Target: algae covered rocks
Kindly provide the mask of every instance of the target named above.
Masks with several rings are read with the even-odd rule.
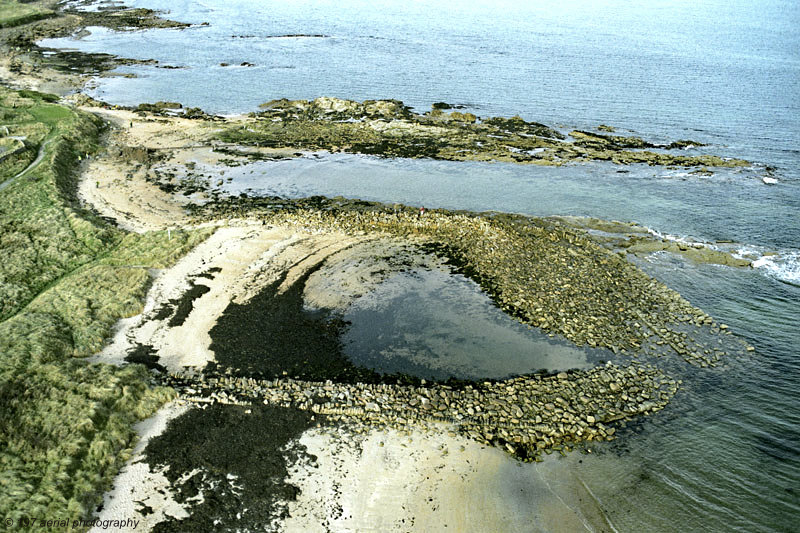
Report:
[[[659,145],[634,137],[613,136],[573,130],[568,136],[554,128],[515,116],[510,118],[496,117],[480,118],[470,112],[450,111],[451,105],[436,102],[428,113],[418,113],[398,100],[368,100],[361,102],[321,96],[314,100],[274,100],[261,105],[261,111],[251,114],[251,120],[243,124],[227,126],[218,136],[222,140],[238,144],[274,148],[288,148],[369,154],[390,157],[428,158],[459,161],[497,161],[554,166],[581,161],[611,161],[618,164],[639,163],[688,167],[719,167],[748,166],[749,162],[706,154],[686,155],[673,152],[703,146],[698,142],[681,140]]]
[[[458,384],[426,383],[417,386],[383,383],[365,383],[313,382],[289,379],[261,380],[222,373],[193,375],[181,373],[164,376],[163,383],[177,389],[183,399],[204,406],[217,404],[260,405],[302,410],[325,416],[327,423],[338,421],[374,427],[407,430],[422,428],[435,431],[455,431],[480,443],[496,446],[524,460],[535,460],[543,453],[567,450],[582,443],[613,440],[619,422],[659,411],[667,405],[678,389],[679,383],[652,366],[634,364],[622,367],[609,363],[590,370],[546,376],[537,375],[517,377],[502,381],[464,382]]]

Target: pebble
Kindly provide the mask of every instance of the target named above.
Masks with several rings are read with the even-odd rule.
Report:
[[[244,379],[215,375],[168,374],[162,383],[177,389],[180,400],[201,404],[219,403],[248,406],[257,403],[309,410],[333,421],[354,421],[371,426],[407,431],[417,428],[455,432],[481,443],[491,444],[530,461],[542,452],[585,441],[611,439],[615,432],[606,424],[661,410],[678,390],[678,384],[654,367],[636,364],[621,366],[608,364],[590,370],[572,372],[568,377],[533,375],[513,378],[503,381],[469,385],[461,389],[433,383],[422,386],[356,384],[304,381],[287,379],[269,380]],[[438,399],[438,408],[431,410],[413,406],[411,400],[426,397]],[[620,387],[615,391],[602,385],[608,379]]]

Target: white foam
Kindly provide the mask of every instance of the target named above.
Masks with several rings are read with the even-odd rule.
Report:
[[[800,251],[784,251],[773,255],[765,255],[760,257],[752,263],[753,267],[761,270],[767,275],[780,280],[795,284],[800,284]]]
[[[659,231],[645,226],[645,228],[650,234],[659,239],[680,243],[688,246],[697,247],[701,246],[713,249],[717,249],[719,248],[710,243],[696,239],[690,236],[684,236],[661,233]]]
[[[646,228],[649,233],[659,239],[675,242],[695,247],[702,246],[709,249],[727,251],[731,253],[735,258],[751,260],[753,268],[757,269],[765,275],[787,282],[795,284],[800,283],[800,250],[781,250],[775,251],[763,247],[740,243],[722,244],[722,245],[701,241],[688,236],[681,236],[663,233],[651,228]]]

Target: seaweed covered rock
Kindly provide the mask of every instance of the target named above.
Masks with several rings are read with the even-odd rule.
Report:
[[[337,151],[394,157],[425,158],[459,161],[497,161],[554,166],[583,161],[609,161],[619,164],[645,163],[652,165],[672,165],[688,167],[747,166],[747,161],[722,158],[710,155],[673,155],[668,151],[701,144],[684,140],[665,145],[657,145],[637,137],[611,136],[579,131],[571,132],[572,142],[556,129],[515,116],[510,118],[492,117],[480,119],[474,113],[458,111],[444,112],[456,106],[437,102],[428,113],[419,114],[398,100],[369,100],[362,102],[322,96],[314,100],[274,100],[261,105],[261,111],[252,115],[253,121],[228,125],[217,135],[220,140],[237,144],[276,148]],[[658,147],[659,152],[645,150]]]

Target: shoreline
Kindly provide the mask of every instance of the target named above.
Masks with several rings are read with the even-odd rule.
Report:
[[[277,291],[288,290],[316,266],[348,247],[390,236],[397,242],[437,242],[445,247],[443,253],[483,286],[506,311],[545,330],[564,334],[579,344],[592,341],[617,351],[637,353],[646,340],[655,352],[673,351],[699,367],[713,366],[717,359],[702,354],[703,344],[679,331],[665,328],[663,323],[641,324],[642,334],[621,324],[618,337],[590,332],[586,327],[587,317],[603,318],[598,309],[576,315],[574,330],[558,324],[558,317],[544,312],[556,308],[542,296],[534,301],[515,276],[494,269],[497,256],[510,263],[513,255],[495,254],[488,264],[479,252],[468,255],[480,232],[494,235],[497,242],[510,241],[509,250],[530,240],[555,238],[558,251],[543,242],[543,250],[561,261],[593,261],[583,265],[591,275],[604,260],[619,269],[624,263],[579,233],[547,220],[503,215],[499,223],[489,223],[476,214],[464,214],[435,210],[420,220],[412,209],[401,205],[401,212],[388,213],[388,206],[355,201],[313,200],[237,200],[216,198],[211,191],[190,182],[186,190],[168,191],[150,171],[161,155],[186,168],[195,157],[220,166],[227,157],[242,163],[257,152],[261,158],[291,156],[296,148],[262,149],[222,143],[218,137],[219,121],[157,116],[153,113],[85,108],[116,125],[105,144],[108,154],[95,156],[84,167],[78,194],[87,207],[137,233],[184,228],[216,229],[214,234],[154,281],[142,314],[125,319],[114,340],[93,360],[119,364],[138,341],[155,340],[154,353],[147,354],[173,374],[188,364],[200,368],[214,358],[208,333],[231,303],[243,304],[262,292],[268,283],[283,280]],[[533,460],[538,442],[545,442],[543,449],[561,451],[559,438],[572,445],[570,436],[597,435],[599,440],[613,439],[613,423],[629,415],[634,416],[663,408],[676,392],[678,385],[657,372],[653,384],[663,379],[668,389],[646,388],[646,393],[656,393],[656,401],[627,391],[644,386],[638,375],[628,380],[602,380],[609,386],[596,394],[637,407],[621,415],[610,408],[600,409],[608,419],[592,411],[581,411],[581,404],[591,404],[596,398],[579,386],[579,378],[588,374],[579,372],[542,378],[571,388],[549,401],[535,400],[529,412],[533,434],[500,433],[523,426],[520,413],[509,411],[503,424],[492,421],[475,430],[470,440],[442,428],[423,434],[424,423],[407,421],[408,403],[388,418],[372,420],[372,403],[391,413],[392,392],[385,402],[373,401],[340,406],[330,394],[326,402],[309,402],[308,392],[328,384],[280,380],[274,385],[234,381],[198,392],[204,382],[176,376],[165,380],[183,391],[182,401],[191,399],[202,404],[201,410],[227,409],[231,403],[244,420],[256,404],[265,404],[264,396],[256,396],[252,406],[241,405],[255,388],[269,389],[263,394],[280,393],[269,408],[291,409],[306,406],[301,417],[352,417],[336,410],[350,410],[377,427],[348,438],[355,447],[338,451],[324,431],[347,432],[343,425],[331,430],[308,430],[296,441],[319,457],[319,470],[293,473],[292,480],[301,488],[300,499],[288,504],[291,516],[285,527],[308,527],[343,511],[330,525],[346,529],[354,523],[366,527],[369,523],[348,521],[358,514],[379,524],[402,517],[412,521],[415,528],[438,527],[459,519],[458,511],[475,507],[482,494],[451,482],[455,477],[467,476],[467,486],[486,491],[507,486],[508,476],[499,475],[518,463],[507,452]],[[543,509],[543,530],[557,528],[559,523],[575,527],[595,523],[598,529],[609,527],[600,509],[588,504],[584,510],[553,501],[541,502],[541,508],[525,508],[529,512]],[[450,471],[424,486],[421,494],[407,494],[379,513],[368,500],[376,488],[367,482],[377,467],[395,476],[380,490],[388,496],[407,488],[406,470],[397,463],[411,469],[413,480],[443,468]],[[727,330],[674,294],[650,285],[668,309],[676,305],[673,318],[684,312],[687,324],[710,329],[715,337]],[[164,419],[179,414],[172,405],[138,428],[142,439],[133,452],[140,459],[150,439],[160,437],[168,428]],[[467,419],[472,405],[457,406],[453,396],[435,384],[413,393],[425,396],[425,389],[444,393],[435,409]],[[118,495],[138,486],[142,481],[131,468],[116,479]],[[171,511],[180,519],[178,510],[167,500],[155,503],[151,526]],[[537,412],[552,413],[554,426],[535,429]],[[463,243],[446,232],[454,228],[477,228]],[[441,498],[449,514],[438,513],[426,503],[433,494]],[[340,494],[329,484],[340,475],[353,485]],[[528,472],[565,472],[547,460]],[[241,116],[225,121],[225,125],[253,124],[253,117]],[[497,516],[486,525],[468,520],[469,526],[505,524],[509,516]],[[169,326],[186,300],[189,304],[180,324]],[[199,295],[188,294],[197,281],[209,290]],[[443,467],[436,456],[442,445],[449,451]],[[213,151],[220,147],[240,149],[233,156]],[[517,382],[486,385],[485,390],[507,388]],[[402,445],[401,431],[410,434],[415,444]],[[108,512],[122,512],[113,499],[108,501]],[[565,431],[557,427],[567,422],[579,429]],[[351,390],[337,382],[333,390],[340,393]],[[585,495],[575,482],[566,490]],[[396,509],[397,505],[409,504],[404,516]],[[189,205],[202,204],[192,214],[185,211]],[[474,460],[479,466],[466,470],[465,462]],[[516,483],[531,483],[518,473]],[[38,78],[22,74],[26,84]],[[320,490],[327,494],[320,499],[313,494]],[[321,505],[327,512],[325,518],[318,514]],[[620,369],[606,370],[618,378]],[[323,100],[335,106],[345,101]],[[169,312],[159,322],[154,316]],[[554,288],[558,278],[546,281]],[[174,309],[162,311],[169,301]],[[326,399],[319,389],[317,400]],[[303,512],[311,522],[301,521]],[[520,377],[520,386],[530,383]]]
[[[316,458],[316,471],[301,464],[296,466],[289,479],[302,489],[299,498],[289,506],[290,517],[283,523],[286,531],[376,531],[399,530],[440,531],[451,528],[456,531],[532,531],[565,532],[612,529],[601,509],[580,487],[572,467],[553,457],[541,463],[518,466],[509,462],[502,452],[459,437],[451,437],[444,433],[405,432],[372,430],[365,434],[351,433],[346,427],[332,430],[309,430],[299,439]]]
[[[206,124],[184,119],[140,117],[125,111],[101,111],[101,116],[113,117],[118,126],[111,134],[118,148],[94,161],[87,170],[87,178],[81,181],[79,196],[102,215],[117,219],[125,227],[138,230],[193,225],[217,225],[240,219],[280,226],[295,226],[313,231],[329,231],[339,225],[344,233],[378,231],[406,238],[412,236],[430,240],[448,236],[448,226],[467,222],[478,227],[477,233],[485,232],[498,220],[507,220],[510,225],[497,227],[504,233],[521,225],[533,225],[532,231],[556,231],[563,244],[573,250],[569,255],[571,261],[584,256],[598,258],[590,268],[594,268],[606,261],[633,269],[626,260],[619,261],[618,254],[604,256],[595,245],[610,246],[611,251],[639,254],[665,250],[685,256],[691,260],[735,266],[750,266],[750,260],[733,258],[732,253],[665,241],[627,225],[616,230],[631,235],[609,241],[584,231],[593,229],[590,220],[587,226],[557,217],[545,219],[507,214],[461,214],[439,209],[432,210],[424,220],[416,220],[413,207],[342,199],[235,198],[220,196],[204,176],[194,176],[191,170],[196,160],[210,161],[215,172],[223,172],[226,165],[246,163],[248,156],[230,156],[228,147],[220,153],[220,147],[209,141],[209,131],[216,123]],[[694,315],[689,322],[716,327],[707,315],[687,309],[677,314]],[[709,364],[714,363],[688,345],[678,350],[683,356]],[[641,335],[629,330],[638,339],[632,346],[625,341],[617,345],[617,350],[638,349],[635,344],[641,344]],[[181,184],[176,186],[174,174],[168,168],[187,168]],[[500,300],[498,304],[514,314],[519,313],[519,304]],[[546,329],[553,319],[534,319],[534,324]],[[270,150],[265,157],[283,157],[285,152]],[[482,275],[477,271],[471,273],[468,261],[465,265],[469,277]],[[314,213],[321,208],[327,210],[327,219]],[[133,128],[122,127],[119,122],[133,124]],[[523,321],[531,320],[531,315],[523,313]],[[586,343],[586,337],[579,337],[578,344]],[[484,285],[483,289],[492,294],[492,288]],[[464,259],[451,257],[458,264]],[[195,147],[186,151],[187,143]],[[453,243],[444,241],[445,248]],[[357,217],[371,217],[371,221]],[[170,180],[167,184],[160,175]]]
[[[135,426],[139,439],[131,453],[131,457],[122,468],[115,478],[113,488],[105,493],[101,510],[92,517],[101,520],[128,520],[136,523],[136,530],[141,526],[141,531],[148,531],[156,524],[168,517],[185,518],[188,514],[182,505],[171,498],[169,481],[162,472],[150,470],[144,460],[144,451],[150,440],[164,432],[169,422],[185,413],[190,408],[178,401],[172,401],[164,406],[151,417],[139,423]],[[89,533],[98,533],[105,530],[99,527],[91,528]]]
[[[154,186],[151,190],[151,197],[137,195],[137,198],[148,198],[147,202],[142,202],[132,207],[129,204],[123,211],[133,216],[123,220],[145,221],[145,223],[139,222],[138,227],[140,231],[150,228],[156,228],[160,226],[156,223],[151,223],[149,227],[146,222],[148,220],[155,221],[159,221],[159,216],[152,214],[152,206],[155,205],[154,200],[165,193]],[[146,173],[141,171],[134,174],[133,182],[125,179],[122,173],[104,172],[99,172],[93,173],[92,168],[96,168],[91,165],[100,165],[100,168],[113,168],[113,164],[111,167],[102,167],[106,164],[101,160],[96,160],[90,164],[90,167],[83,181],[81,191],[84,192],[87,184],[91,185],[90,179],[96,175],[98,176],[103,175],[109,182],[101,182],[101,186],[98,192],[110,191],[117,195],[119,190],[116,185],[112,185],[114,179],[118,179],[122,176],[121,180],[128,184],[128,187],[137,187],[136,183],[144,183],[143,177]],[[227,222],[218,231],[223,232],[219,234],[220,242],[228,240],[222,236],[231,233],[253,231],[257,232],[274,231],[269,229],[262,230],[262,222],[257,219],[255,221],[255,229],[247,229],[252,227],[253,222],[248,223],[243,220],[238,223],[235,218],[226,217]],[[185,276],[180,276],[176,279],[186,279],[190,272],[194,272],[195,275],[200,274],[216,266],[220,266],[210,259],[208,255],[203,253],[201,250],[197,250],[194,261],[197,266],[192,270],[184,270]],[[357,459],[353,459],[352,463],[343,467],[345,472],[350,472],[350,475],[362,475],[367,472],[365,464]],[[202,296],[200,300],[196,300],[197,305],[193,309],[201,308],[208,312],[212,306],[204,306],[202,298],[213,298],[213,288],[212,291]],[[302,483],[316,483],[315,479],[320,479],[323,484],[326,477],[325,472],[319,472],[316,476],[312,475]],[[165,292],[159,299],[165,299],[175,298],[180,296],[181,290],[170,293],[169,297]],[[504,459],[505,464],[512,465],[517,461],[510,456],[505,454],[508,452],[501,452],[508,459]],[[426,515],[420,511],[421,514],[416,514],[418,520],[422,521],[426,520],[425,516],[428,516],[428,520],[433,519],[433,515]],[[168,226],[179,225],[179,220],[187,220],[182,218],[176,218],[178,219],[169,223]],[[438,437],[434,438],[444,439],[448,441],[453,438],[440,433]],[[193,310],[188,317],[187,324],[196,323],[190,321],[195,320],[190,316],[197,313]],[[157,311],[157,306],[154,299],[151,307],[147,307],[152,311]],[[298,231],[304,231],[302,227],[296,227],[289,232],[294,233]],[[210,250],[215,248],[213,237],[209,245]],[[365,497],[355,494],[349,497],[358,499]],[[309,228],[315,235],[321,230],[312,228]],[[173,211],[174,203],[168,212],[173,212],[179,213],[180,210]],[[213,280],[209,280],[205,277],[202,282],[213,282]],[[210,221],[205,224],[218,224],[219,222]],[[111,201],[107,205],[113,206],[118,205]],[[223,272],[229,270],[222,264]],[[560,517],[564,518],[563,513],[566,512],[562,509]],[[193,342],[197,339],[196,334],[192,340]],[[113,213],[116,211],[111,209],[108,213]],[[130,227],[136,227],[136,223],[130,225]],[[228,292],[229,298],[234,299]],[[179,214],[180,217],[184,217],[186,215]],[[123,193],[131,196],[131,193]],[[164,227],[163,221],[160,227]],[[303,506],[302,502],[297,505]],[[175,287],[180,286],[178,282]],[[232,276],[233,279],[239,276]],[[424,501],[418,504],[423,505]],[[84,199],[88,198],[85,194]],[[456,440],[461,437],[455,437]],[[137,130],[134,127],[134,132]],[[188,285],[183,285],[184,288]],[[326,445],[322,444],[323,448]],[[136,176],[142,176],[139,178]],[[190,257],[189,261],[192,261]],[[236,225],[241,224],[241,226]]]
[[[185,259],[189,264],[194,263],[196,267],[174,267],[173,272],[180,273],[172,283],[175,288],[170,292],[161,292],[161,295],[151,300],[152,307],[146,308],[153,312],[159,311],[156,307],[156,301],[164,302],[164,299],[178,298],[187,285],[180,285],[181,281],[185,281],[188,277],[200,275],[212,268],[222,268],[225,273],[233,280],[240,277],[235,270],[232,273],[230,265],[225,266],[215,263],[202,248],[193,251],[194,257],[191,252]],[[249,223],[243,221],[239,223],[243,229],[239,229],[235,226],[230,226],[232,220],[228,219],[227,225],[217,229],[219,241],[215,241],[213,236],[207,243],[208,250],[218,250],[222,257],[225,247],[220,248],[221,244],[229,242],[230,237],[242,231],[246,233],[255,225],[255,234],[259,235],[265,232],[273,232],[276,230],[270,229],[261,229],[263,222],[257,218]],[[187,331],[192,330],[190,341],[203,343],[203,337],[197,337],[194,328],[198,326],[197,318],[204,316],[214,308],[219,309],[229,300],[235,299],[226,289],[220,295],[215,297],[213,290],[200,298],[217,298],[219,305],[205,305],[211,302],[205,302],[198,300],[195,310],[202,309],[203,313],[199,315],[195,312],[190,312],[186,323]],[[137,198],[146,198],[144,205],[140,204],[131,208],[132,204],[128,204],[124,210],[113,209],[107,212],[109,213],[124,211],[133,214],[132,220],[140,220],[162,221],[161,229],[164,228],[165,215],[157,213],[153,215],[153,200],[165,194],[160,189],[154,188],[150,198],[143,196],[137,196]],[[102,166],[106,164],[101,158],[90,163],[90,167],[84,175],[82,182],[81,191],[85,194],[87,184],[91,178],[102,174],[109,180],[114,180],[115,173],[93,171],[95,165],[99,165],[99,168],[109,168]],[[321,232],[328,233],[330,229],[315,228],[311,227],[304,230],[301,228],[307,223],[301,223],[299,227],[289,230],[289,233],[281,233],[276,236],[276,242],[280,242],[280,239],[286,239],[298,231],[312,231],[314,235]],[[250,258],[243,263],[247,264],[259,264],[258,260],[253,261],[254,257],[258,257],[269,252],[271,248],[267,247],[256,247],[254,250],[256,254],[246,255]],[[173,212],[178,213],[179,218],[173,219],[165,218],[170,221],[166,226],[178,227],[185,220],[179,210],[175,211],[166,210],[166,212]],[[145,223],[139,222],[138,227],[139,231],[159,228],[158,224],[151,222],[149,226]],[[182,351],[186,345],[186,339],[178,337],[172,342],[171,346],[180,347]],[[107,187],[100,187],[99,191],[104,189],[116,193],[120,190],[111,184],[113,183],[102,183]],[[138,172],[139,179],[134,173],[133,183],[142,183],[145,172]],[[181,363],[169,363],[169,359],[159,359],[159,364],[163,363],[168,366],[175,365],[180,366]],[[353,467],[358,472],[364,466],[357,462]],[[208,355],[202,358],[193,360],[196,362],[207,360]],[[268,277],[260,281],[260,285],[273,278]],[[116,207],[114,200],[107,202],[109,206]],[[205,319],[206,328],[213,323],[213,318],[210,322]],[[157,282],[155,286],[156,294],[160,290]],[[302,255],[306,255],[313,252],[313,250],[309,250]],[[274,254],[271,254],[268,259],[274,259]],[[147,332],[145,337],[149,337],[152,332]],[[218,222],[209,221],[208,223],[214,224],[218,224]],[[136,227],[136,224],[130,224],[129,227]],[[207,282],[212,282],[212,280],[203,279]],[[281,271],[278,271],[272,274],[276,275]],[[259,285],[258,283],[254,287],[255,290]],[[255,293],[251,289],[251,296]],[[123,485],[127,482],[120,481]],[[335,240],[341,239],[341,237],[337,237]],[[183,363],[188,362],[184,358]],[[509,457],[510,462],[514,460]],[[170,201],[165,205],[170,205]],[[88,197],[84,194],[84,198]],[[280,230],[284,232],[287,230]]]

